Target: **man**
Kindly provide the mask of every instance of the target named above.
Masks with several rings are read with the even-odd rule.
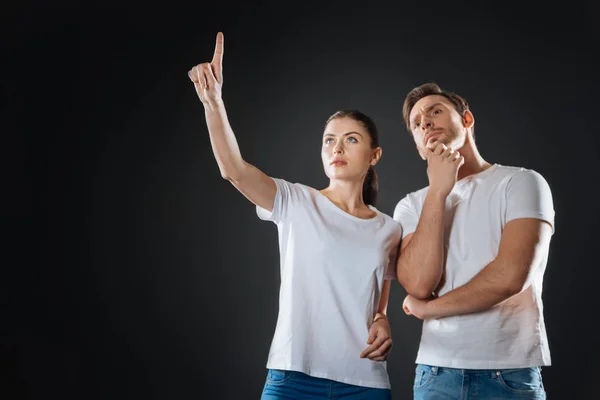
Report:
[[[474,139],[474,117],[465,99],[428,82],[410,91],[403,105],[403,118],[421,157],[427,161],[428,187],[409,194],[398,203],[393,216],[403,227],[403,237],[397,267],[397,278],[408,293],[403,306],[404,312],[423,320],[422,335],[418,353],[414,390],[414,399],[546,399],[540,367],[550,365],[551,361],[543,315],[542,284],[554,223],[553,201],[549,186],[541,174],[529,169],[491,164],[480,155]]]

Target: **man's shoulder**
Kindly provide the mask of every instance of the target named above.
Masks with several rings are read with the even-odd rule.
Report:
[[[536,170],[529,168],[517,166],[503,165],[499,164],[495,164],[496,170],[498,172],[507,175],[513,175],[521,173],[530,174],[540,174]]]
[[[508,182],[509,181],[516,177],[523,178],[528,179],[526,178],[540,179],[544,180],[545,178],[537,171],[533,169],[524,167],[514,166],[508,166],[496,164],[494,174],[498,178],[508,178]]]
[[[526,168],[518,166],[509,165],[495,164],[496,169],[501,172],[506,173],[516,173],[520,171],[526,170]]]
[[[409,201],[413,201],[417,200],[424,199],[428,191],[429,187],[430,186],[427,186],[422,188],[408,193],[402,198],[397,202],[399,203]]]

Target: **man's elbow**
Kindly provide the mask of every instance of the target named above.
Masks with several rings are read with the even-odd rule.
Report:
[[[398,282],[402,285],[408,294],[418,299],[431,299],[439,287],[441,282],[443,269],[435,270],[428,268],[428,271],[420,271],[421,267],[402,262],[399,258],[396,273]]]
[[[404,283],[403,286],[407,293],[408,294],[417,299],[425,300],[431,298],[433,294],[433,289],[427,285],[420,284],[416,284]],[[403,282],[399,279],[398,279],[401,283]]]
[[[415,289],[408,293],[417,299],[422,300],[426,300],[430,299],[434,296],[433,291],[428,291],[430,290],[419,288]]]

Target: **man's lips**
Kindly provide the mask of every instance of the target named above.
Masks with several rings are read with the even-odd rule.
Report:
[[[428,144],[429,140],[438,136],[442,133],[442,130],[436,130],[429,132],[425,137],[424,142],[425,146]]]

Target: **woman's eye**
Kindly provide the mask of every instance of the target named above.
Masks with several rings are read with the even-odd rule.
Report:
[[[326,144],[330,144],[333,140],[330,138],[326,138],[328,139],[325,139],[324,143]]]
[[[434,109],[433,115],[439,115],[441,112],[441,110],[437,109],[435,111]]]
[[[352,143],[356,143],[358,142],[356,138],[352,137],[350,137],[349,136],[348,141]]]

